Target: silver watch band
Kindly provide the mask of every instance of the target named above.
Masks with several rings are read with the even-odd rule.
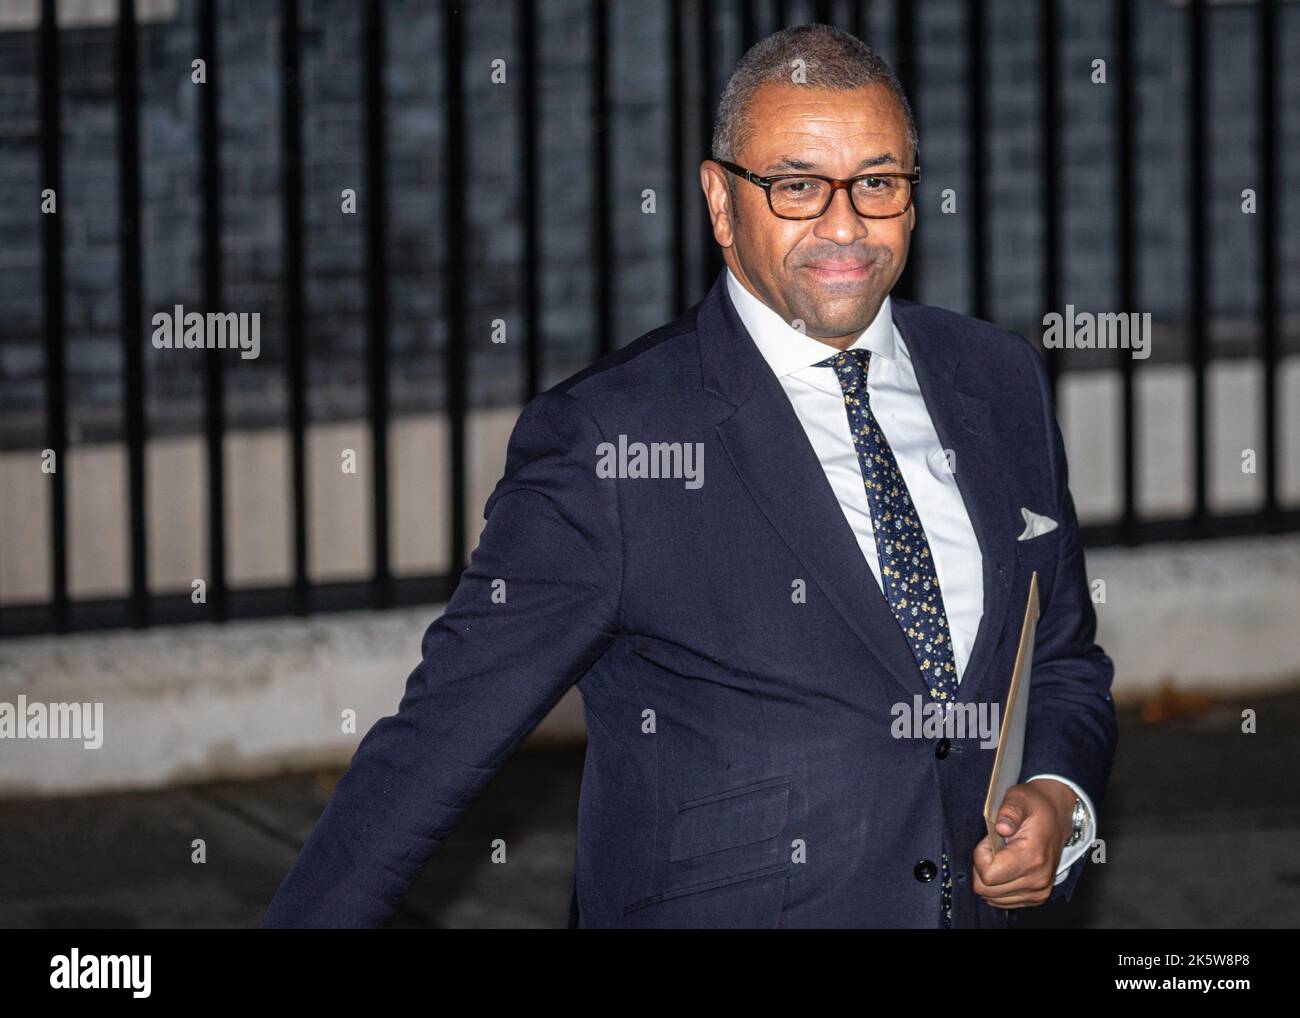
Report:
[[[1082,838],[1087,823],[1088,813],[1081,797],[1076,796],[1072,814],[1072,828],[1071,835],[1064,847],[1068,848],[1078,843]]]

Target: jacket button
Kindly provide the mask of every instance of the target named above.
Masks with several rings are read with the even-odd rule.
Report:
[[[937,876],[937,866],[930,860],[926,859],[919,862],[914,868],[914,875],[917,880],[921,882],[930,882]]]
[[[948,755],[950,748],[950,741],[946,738],[941,738],[937,744],[935,750],[935,754],[938,759],[944,759]]]

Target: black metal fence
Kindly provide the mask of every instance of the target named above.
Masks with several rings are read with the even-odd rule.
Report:
[[[364,82],[364,179],[371,203],[365,234],[366,384],[372,460],[372,575],[366,583],[316,584],[308,580],[306,358],[302,335],[305,309],[300,10],[298,0],[282,0],[279,32],[285,369],[292,470],[292,583],[280,589],[232,589],[227,580],[227,546],[223,520],[226,382],[221,351],[208,350],[204,364],[208,601],[196,607],[186,595],[152,595],[147,582],[144,341],[137,24],[133,0],[120,0],[115,32],[120,219],[119,228],[122,382],[129,507],[129,596],[92,602],[69,597],[67,496],[63,471],[50,475],[49,603],[0,606],[0,634],[203,620],[413,603],[448,597],[460,572],[416,578],[395,577],[390,566],[388,425],[390,322],[386,189],[385,2],[366,3],[359,56]],[[697,299],[722,265],[709,232],[690,215],[695,164],[709,148],[710,116],[726,73],[712,40],[720,21],[729,21],[743,46],[783,24],[817,19],[869,38],[873,19],[887,13],[892,27],[892,60],[912,101],[927,88],[917,72],[917,3],[729,4],[667,0],[668,131],[674,251],[672,306],[682,311]],[[1263,371],[1262,503],[1249,513],[1212,513],[1207,499],[1207,335],[1210,235],[1205,201],[1187,202],[1191,273],[1187,281],[1194,494],[1192,512],[1178,519],[1144,520],[1137,509],[1134,364],[1122,358],[1122,515],[1112,523],[1085,528],[1090,543],[1128,543],[1298,529],[1300,512],[1279,502],[1279,372],[1282,287],[1278,215],[1258,215],[1259,358]],[[1060,0],[1033,5],[1038,17],[1039,78],[1040,125],[1042,307],[1062,304],[1062,253],[1068,243],[1061,205]],[[987,317],[990,264],[987,216],[993,200],[982,159],[987,129],[987,12],[981,0],[966,0],[964,41],[967,51],[966,143],[971,154],[969,257],[965,259],[976,316]],[[198,0],[198,47],[210,70],[195,138],[201,157],[202,296],[210,308],[223,302],[220,160],[221,46],[215,0]],[[453,565],[466,562],[466,426],[469,363],[463,297],[469,281],[460,258],[448,257],[444,287],[447,336],[445,363],[450,446],[445,491],[450,504],[449,553]],[[44,407],[47,444],[61,460],[69,445],[64,314],[65,239],[58,215],[41,217],[45,334]],[[1278,3],[1263,0],[1253,5],[1258,44],[1256,120],[1260,193],[1281,203]],[[590,171],[599,210],[591,224],[599,355],[614,348],[615,263],[609,131],[599,130]],[[59,189],[63,178],[60,46],[54,0],[42,0],[38,30],[41,186]],[[446,102],[434,115],[443,117],[445,180],[462,180],[467,125],[463,89],[463,12],[444,4],[440,63]],[[1189,67],[1187,160],[1194,195],[1207,186],[1206,42],[1214,13],[1204,1],[1185,4]],[[1113,3],[1116,136],[1113,173],[1125,180],[1135,162],[1136,102],[1132,67],[1133,5]],[[527,166],[540,161],[536,3],[516,3],[520,151]],[[1114,257],[1124,308],[1137,305],[1138,188],[1119,188]],[[595,0],[586,5],[591,19],[593,121],[604,125],[610,99],[609,4]],[[541,247],[537,188],[522,188],[519,211],[525,266],[537,266]],[[545,336],[531,324],[521,354],[524,399],[536,394],[541,383]],[[467,231],[463,205],[449,200],[440,238],[449,253],[461,249]],[[537,272],[529,270],[519,280],[525,323],[539,322],[542,299]],[[919,294],[923,231],[918,231],[899,296]],[[1045,352],[1054,383],[1062,368],[1058,350]]]

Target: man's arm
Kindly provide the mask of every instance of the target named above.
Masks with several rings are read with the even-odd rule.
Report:
[[[616,633],[620,601],[622,553],[616,487],[595,477],[595,450],[602,438],[588,411],[570,395],[551,391],[528,403],[510,438],[505,474],[486,503],[483,536],[444,613],[427,628],[422,641],[422,660],[409,677],[397,713],[378,720],[366,734],[316,826],[268,909],[263,927],[372,927],[384,924],[415,877],[494,774],[561,697],[600,657]]]
[[[1036,630],[1030,699],[1022,773],[1039,776],[1065,776],[1084,791],[1090,803],[1100,803],[1109,777],[1118,737],[1116,716],[1110,690],[1114,672],[1113,662],[1095,642],[1096,616],[1091,599],[1074,504],[1069,489],[1065,450],[1042,357],[1026,342],[1023,351],[1031,359],[1039,388],[1050,466],[1055,481],[1056,513],[1060,528],[1058,564],[1047,604]],[[1059,878],[1050,897],[1069,899],[1084,866],[1084,852],[1078,852],[1065,877]]]

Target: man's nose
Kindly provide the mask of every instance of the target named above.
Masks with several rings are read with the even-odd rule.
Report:
[[[815,235],[843,245],[866,236],[868,232],[867,220],[860,216],[854,208],[847,188],[838,188],[833,195],[830,205],[818,220],[814,230]]]

